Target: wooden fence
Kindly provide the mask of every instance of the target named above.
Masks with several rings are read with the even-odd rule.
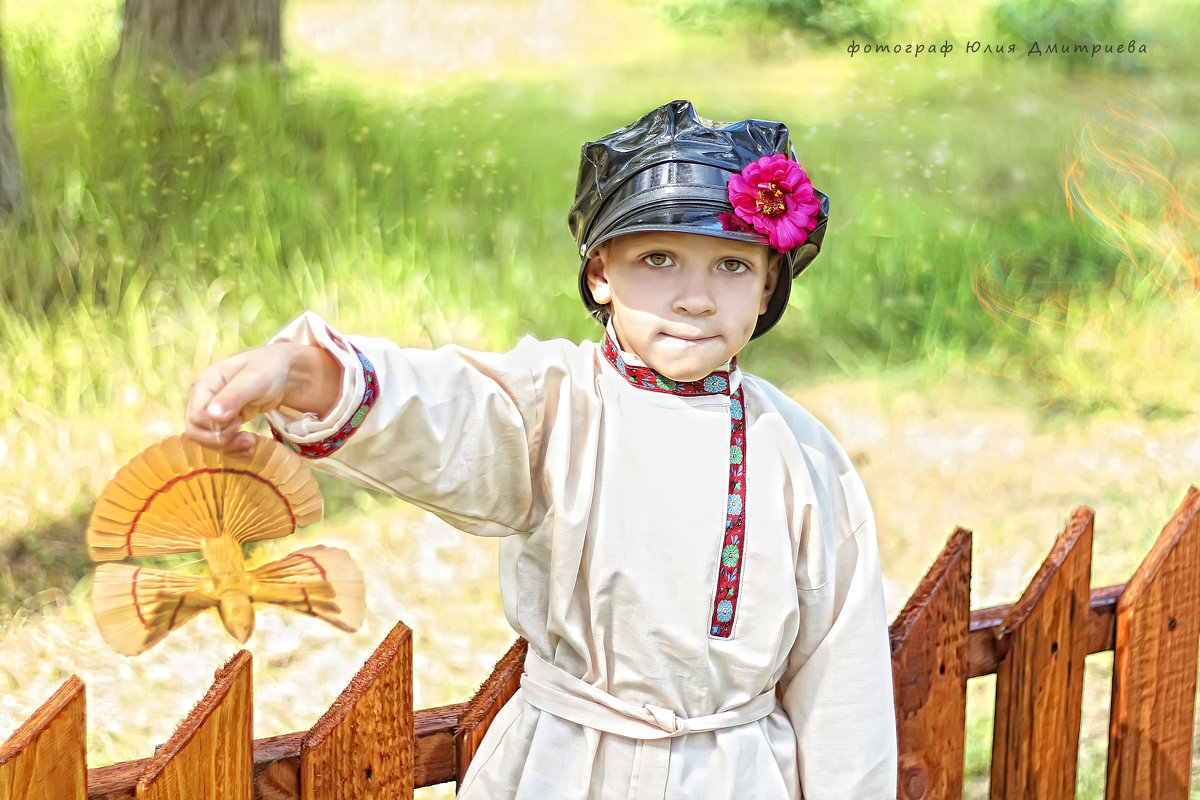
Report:
[[[962,797],[967,680],[987,674],[997,674],[990,797],[1053,800],[1075,797],[1085,655],[1114,651],[1106,791],[1107,800],[1181,800],[1189,795],[1200,615],[1200,492],[1193,487],[1128,584],[1089,590],[1094,515],[1087,508],[1076,511],[1020,599],[1012,605],[970,610],[971,533],[956,530],[890,629],[900,747],[899,796],[904,800]],[[84,685],[73,676],[0,747],[0,800],[117,800],[121,798],[185,798],[197,800],[411,798],[415,787],[460,780],[494,714],[518,687],[525,643],[517,641],[469,703],[412,711],[412,632],[399,622],[312,730],[252,740],[251,655],[243,650],[218,671],[212,688],[152,758],[90,769],[86,767]]]

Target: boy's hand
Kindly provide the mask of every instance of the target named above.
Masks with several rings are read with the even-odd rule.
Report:
[[[285,406],[303,413],[312,412],[322,417],[327,415],[337,401],[341,385],[341,367],[333,356],[320,347],[287,343],[277,343],[246,351],[215,364],[201,373],[191,387],[187,406],[184,435],[205,446],[220,449],[233,455],[249,455],[254,446],[254,436],[241,430],[242,424],[264,413]]]

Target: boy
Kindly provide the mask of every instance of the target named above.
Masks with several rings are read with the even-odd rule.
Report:
[[[508,354],[403,349],[383,340],[345,337],[311,313],[296,320],[271,344],[224,361],[199,376],[189,400],[187,433],[200,442],[236,450],[248,446],[241,422],[265,412],[280,438],[333,473],[405,498],[470,533],[501,536],[501,584],[506,616],[530,645],[521,689],[496,717],[464,780],[460,796],[472,800],[629,798],[878,799],[895,797],[896,747],[888,640],[873,519],[863,487],[844,453],[826,429],[777,389],[739,370],[733,357],[750,339],[767,331],[784,312],[792,278],[815,258],[823,237],[828,205],[789,153],[785,126],[753,119],[724,126],[701,120],[686,101],[676,101],[585,147],[569,225],[581,252],[580,291],[586,305],[607,327],[603,344],[524,339]]]

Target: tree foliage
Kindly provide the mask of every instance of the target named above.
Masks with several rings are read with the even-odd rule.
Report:
[[[1034,0],[1001,0],[992,10],[993,21],[1000,33],[1014,40],[1028,43],[1040,41],[1043,45],[1064,42],[1075,43],[1112,42],[1120,38],[1122,32],[1123,12],[1121,0],[1077,0],[1048,4]]]
[[[742,27],[762,27],[774,30],[785,28],[829,42],[851,37],[857,37],[873,41],[888,33],[899,0],[664,0],[655,6],[672,21],[685,27],[718,31],[727,30],[731,24]]]

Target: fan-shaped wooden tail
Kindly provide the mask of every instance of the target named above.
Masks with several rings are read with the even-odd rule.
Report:
[[[362,624],[365,608],[365,595],[362,572],[347,551],[338,548],[319,545],[299,550],[283,558],[250,570],[253,583],[252,599],[257,602],[267,602],[281,605],[299,613],[320,618],[345,631],[356,631]]]
[[[273,538],[320,520],[323,513],[323,500],[319,487],[303,459],[287,447],[265,437],[258,437],[258,444],[247,464],[239,469],[260,479],[249,483],[242,479],[238,491],[225,492],[224,517],[227,533],[242,543]],[[282,525],[282,519],[276,516],[280,499],[286,505],[290,528],[286,533],[271,533]]]
[[[237,458],[207,448],[176,435],[148,448],[121,468],[99,497],[87,533],[89,553],[95,561],[118,560],[129,556],[148,557],[199,550],[202,539],[228,536],[241,543],[284,536],[321,518],[323,505],[319,487],[301,458],[284,446],[259,435],[252,456]]]
[[[208,607],[216,604],[216,598],[207,593],[208,581],[202,577],[122,564],[101,564],[95,570],[91,593],[93,609],[102,636],[116,651],[125,655],[136,655],[152,647],[170,632]]]

